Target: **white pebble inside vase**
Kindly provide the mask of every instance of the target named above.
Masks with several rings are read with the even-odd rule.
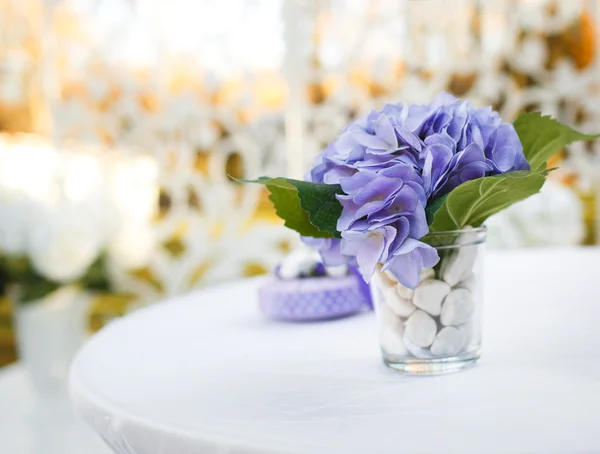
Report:
[[[377,271],[371,282],[371,288],[378,321],[379,337],[384,363],[394,369],[411,374],[438,374],[458,371],[475,364],[480,357],[483,296],[483,264],[486,229],[482,228],[468,228],[453,232],[441,232],[430,235],[430,243],[438,252],[440,259],[435,267],[423,270],[420,275],[420,282],[414,289],[408,288],[401,283],[388,271]]]

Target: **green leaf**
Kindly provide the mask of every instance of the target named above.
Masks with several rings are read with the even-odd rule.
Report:
[[[425,210],[428,226],[433,222],[435,213],[438,211],[448,196],[448,194],[446,194],[428,203]]]
[[[240,180],[245,182],[264,184],[270,191],[270,199],[276,208],[276,214],[285,221],[285,226],[296,231],[302,235],[318,238],[339,238],[340,234],[337,230],[336,225],[342,211],[342,207],[335,196],[344,193],[339,185],[328,185],[284,178],[277,178],[261,177],[256,180]]]
[[[110,282],[108,278],[108,267],[106,261],[106,257],[102,255],[90,266],[85,274],[81,279],[81,285],[90,291],[99,292],[99,293],[108,292],[111,290]]]
[[[287,180],[292,184],[297,187],[302,208],[309,214],[310,222],[322,232],[328,233],[333,237],[341,238],[341,234],[337,229],[337,223],[342,213],[342,206],[335,196],[344,194],[340,185],[330,185],[313,183],[295,180]]]
[[[27,304],[39,301],[60,288],[61,285],[42,278],[33,281],[31,280],[24,283],[21,287],[22,291],[19,296],[20,298],[19,304]]]
[[[506,208],[511,205],[539,192],[545,181],[547,172],[518,171],[499,175],[481,178],[465,182],[450,192],[448,196],[434,215],[434,220],[430,227],[430,232],[437,232],[461,229],[467,226],[478,227],[490,216]]]
[[[526,113],[520,114],[514,122],[514,126],[523,146],[525,156],[529,162],[532,171],[537,171],[545,169],[547,161],[556,153],[573,142],[580,141],[593,140],[600,137],[600,135],[589,135],[578,132],[550,117],[538,113]]]

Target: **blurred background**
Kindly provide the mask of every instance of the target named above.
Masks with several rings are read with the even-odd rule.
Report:
[[[73,310],[85,294],[85,327],[95,331],[114,318],[138,307],[202,286],[265,273],[298,244],[294,233],[281,227],[261,186],[239,184],[227,177],[250,178],[265,175],[303,176],[317,153],[352,119],[388,102],[428,102],[443,89],[479,105],[493,105],[507,121],[523,111],[542,111],[586,132],[597,131],[600,124],[600,85],[598,35],[600,0],[235,0],[0,0],[0,283],[0,365],[15,361],[17,324],[23,336],[42,336],[31,309],[53,298]],[[546,247],[596,243],[600,145],[583,144],[566,149],[553,164],[562,167],[544,193],[489,220],[491,248]],[[36,355],[29,339],[20,348]]]

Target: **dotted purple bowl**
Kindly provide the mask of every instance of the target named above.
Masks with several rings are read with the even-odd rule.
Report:
[[[369,307],[369,302],[366,298],[361,279],[353,274],[342,277],[321,277],[285,280],[274,277],[268,278],[259,289],[259,306],[264,314],[274,319],[289,321],[308,321],[329,320],[349,316]]]

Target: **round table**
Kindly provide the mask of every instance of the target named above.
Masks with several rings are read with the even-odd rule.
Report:
[[[72,367],[70,382],[72,397],[78,411],[118,454],[284,454],[513,453],[563,453],[596,452],[600,450],[600,303],[600,250],[589,248],[488,254],[487,267],[483,358],[477,367],[457,374],[432,377],[408,377],[383,367],[378,349],[374,317],[369,313],[343,320],[313,324],[287,324],[268,321],[257,310],[256,289],[261,280],[247,281],[193,293],[133,314],[105,328],[82,349]]]

